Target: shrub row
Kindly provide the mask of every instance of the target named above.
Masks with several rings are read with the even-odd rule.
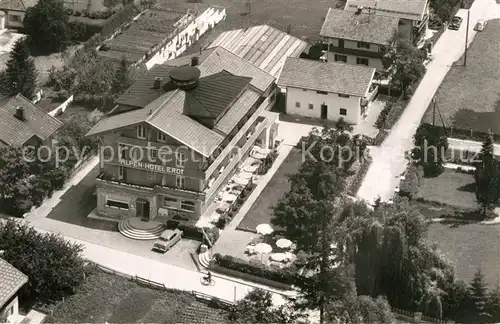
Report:
[[[387,129],[386,124],[387,118],[392,108],[394,101],[395,100],[390,99],[385,103],[384,107],[378,116],[376,121],[375,123],[375,127],[380,130],[383,129]]]
[[[373,145],[378,146],[380,146],[383,142],[389,133],[387,130],[383,129],[379,129],[379,131],[376,136],[374,140],[373,141]]]
[[[118,11],[117,9],[102,11],[104,12],[96,12],[90,11],[90,12],[86,10],[80,11],[69,8],[67,8],[66,11],[68,15],[73,16],[80,17],[85,17],[91,19],[106,19],[108,18]]]
[[[348,194],[352,196],[356,195],[362,183],[370,165],[371,165],[372,160],[373,159],[369,158],[363,162],[360,167],[358,171],[354,177],[355,177],[353,181],[349,187]]]
[[[75,21],[74,22],[70,22],[69,25],[71,36],[71,40],[75,42],[84,42],[88,40],[94,35],[101,32],[102,27],[101,27],[97,25],[86,24],[81,22]]]
[[[276,150],[272,150],[266,157],[263,161],[259,167],[258,171],[257,169],[259,175],[263,175],[267,173],[268,171],[272,166],[278,155],[278,153]]]
[[[282,284],[280,288],[283,289],[289,289],[289,286],[297,282],[298,277],[295,267],[280,269],[272,269],[261,263],[257,264],[252,264],[242,259],[232,257],[227,255],[223,256],[219,254],[215,254],[213,259],[211,262],[211,268],[214,270],[221,270],[218,267],[229,269],[240,273],[237,277],[257,282],[262,279],[273,282]],[[265,283],[270,285],[270,283]]]

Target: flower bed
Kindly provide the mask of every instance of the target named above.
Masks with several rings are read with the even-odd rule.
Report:
[[[258,265],[254,265],[242,259],[231,257],[233,256],[223,256],[219,254],[215,254],[213,259],[211,262],[210,267],[213,271],[229,275],[270,286],[276,288],[286,290],[291,289],[291,285],[297,281],[298,277],[295,268],[279,269],[272,269],[262,264]]]
[[[230,223],[233,218],[238,212],[239,210],[256,186],[256,184],[250,182],[243,190],[233,203],[229,207],[226,213],[222,214],[219,219],[216,223],[216,226],[220,229],[224,229],[227,224]]]
[[[272,166],[278,155],[278,153],[276,150],[272,150],[263,160],[257,171],[259,175],[263,175],[267,173],[268,171]]]

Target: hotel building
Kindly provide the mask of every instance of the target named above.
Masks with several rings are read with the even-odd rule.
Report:
[[[156,65],[134,83],[116,102],[116,107],[88,132],[87,136],[98,136],[101,141],[100,160],[101,171],[97,179],[97,213],[102,216],[119,220],[130,217],[161,221],[173,220],[185,225],[193,225],[211,204],[242,162],[256,146],[265,149],[273,149],[278,130],[277,116],[268,112],[275,100],[275,78],[249,62],[218,46],[195,55],[181,57],[161,65]]]

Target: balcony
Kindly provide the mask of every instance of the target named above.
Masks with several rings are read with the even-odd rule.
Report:
[[[372,101],[374,101],[373,100],[377,94],[379,89],[377,85],[373,84],[371,84],[370,87],[368,94],[364,99],[366,99],[368,103]]]
[[[417,22],[414,22],[413,27],[413,32],[416,33],[420,33],[422,30],[427,24],[429,19],[429,15],[427,14],[425,14],[422,20]]]
[[[370,58],[377,58],[381,59],[383,57],[384,53],[381,51],[374,51],[359,49],[348,48],[342,47],[338,47],[331,45],[329,47],[329,52],[340,54],[351,55],[360,56]]]

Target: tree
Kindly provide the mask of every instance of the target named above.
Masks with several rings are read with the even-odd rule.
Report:
[[[394,323],[395,319],[390,306],[385,297],[379,296],[375,299],[369,296],[364,296],[362,295],[355,298],[347,299],[339,309],[338,311],[339,315],[333,316],[332,321],[351,324],[378,323]]]
[[[444,170],[443,163],[444,165],[445,154],[448,148],[448,141],[446,135],[442,129],[429,124],[421,124],[418,128],[414,137],[414,141],[415,147],[412,151],[412,158],[415,163],[423,167],[424,175],[428,177],[439,175]]]
[[[410,44],[399,39],[392,50],[390,50],[388,60],[394,68],[394,73],[391,80],[391,84],[396,87],[400,88],[405,96],[410,86],[420,79],[425,73],[425,67],[423,64],[425,58],[424,54]]]
[[[488,309],[488,294],[487,285],[484,280],[484,276],[480,268],[478,268],[475,273],[469,288],[474,310],[478,320],[483,322],[491,316],[487,313]]]
[[[487,310],[488,314],[490,314],[491,318],[491,322],[496,323],[500,322],[500,286],[497,284],[496,288],[490,293],[489,297]]]
[[[36,90],[38,73],[34,63],[34,61],[30,54],[28,47],[24,39],[18,39],[14,45],[9,55],[9,59],[7,62],[7,67],[0,80],[0,89],[3,95],[8,96],[14,96],[20,93],[28,99],[32,99]]]
[[[228,315],[228,319],[233,322],[240,323],[289,323],[294,322],[302,316],[294,312],[286,305],[279,307],[273,307],[272,296],[270,292],[259,289],[255,289],[249,293],[241,300],[237,304],[233,306]]]
[[[28,276],[30,282],[21,289],[21,300],[30,303],[49,303],[59,300],[64,296],[72,293],[83,282],[85,274],[84,260],[81,256],[82,247],[64,240],[61,236],[47,233],[41,234],[25,223],[9,220],[0,223],[0,250],[5,251],[3,257],[9,263]]]
[[[122,58],[115,74],[114,77],[111,90],[113,94],[120,94],[124,91],[130,86],[129,69],[129,65],[125,57],[122,57]]]
[[[70,37],[69,17],[61,1],[57,0],[40,0],[36,5],[27,9],[23,22],[25,32],[29,35],[30,45],[44,53],[58,52],[61,51],[68,45]]]
[[[493,146],[493,139],[491,134],[486,137],[479,155],[480,162],[476,164],[476,169],[474,174],[476,185],[476,198],[478,202],[482,207],[483,216],[485,215],[488,208],[493,204],[497,202],[500,197],[500,180],[499,165],[498,161],[494,159]]]

